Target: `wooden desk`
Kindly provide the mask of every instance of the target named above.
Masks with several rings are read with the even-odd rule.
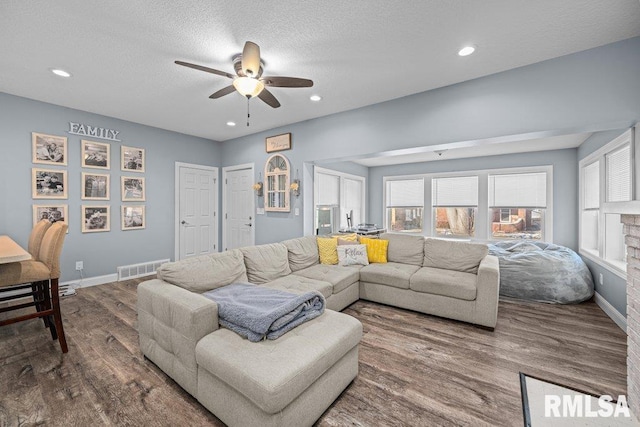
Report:
[[[0,235],[0,264],[10,263],[15,262],[24,261],[32,259],[31,255],[25,250],[11,239],[10,237],[5,235]]]

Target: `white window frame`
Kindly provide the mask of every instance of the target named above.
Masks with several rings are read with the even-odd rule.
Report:
[[[338,197],[339,203],[339,210],[344,204],[344,180],[348,179],[360,181],[362,184],[362,198],[361,202],[362,208],[362,223],[366,222],[367,214],[367,207],[366,203],[367,187],[366,177],[361,176],[338,171],[317,166],[314,166],[314,192],[313,201],[314,211],[318,200],[318,188],[317,183],[319,182],[318,177],[318,173],[335,176],[339,178],[339,193]],[[338,227],[342,220],[342,219],[341,217],[338,222]],[[357,221],[353,223],[354,227],[358,223]]]
[[[606,208],[607,205],[616,203],[607,203],[606,162],[606,155],[619,149],[626,144],[630,144],[631,158],[631,195],[633,200],[636,193],[636,167],[638,163],[636,159],[637,142],[634,137],[633,127],[613,140],[589,155],[579,162],[579,213],[578,217],[579,221],[579,254],[584,257],[607,269],[621,278],[626,280],[626,262],[624,267],[619,263],[613,263],[605,258],[605,240],[606,236],[605,223],[605,215],[610,213]],[[583,248],[582,215],[584,208],[584,168],[597,161],[599,162],[599,198],[598,223],[598,234],[597,255],[594,251]]]
[[[434,219],[434,210],[432,196],[432,179],[437,178],[478,176],[478,199],[477,214],[475,220],[475,231],[476,235],[472,238],[455,238],[455,240],[488,242],[499,240],[492,239],[489,202],[489,175],[502,174],[537,173],[546,172],[546,188],[547,206],[545,210],[544,241],[553,243],[553,165],[543,165],[541,166],[505,168],[497,169],[474,170],[440,173],[420,174],[389,176],[383,176],[383,214],[384,224],[388,224],[388,211],[386,207],[387,195],[387,181],[424,178],[423,229],[422,233],[410,233],[435,238]]]

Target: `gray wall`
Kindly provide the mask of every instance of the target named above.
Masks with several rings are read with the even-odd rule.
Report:
[[[626,281],[607,268],[585,257],[582,257],[592,273],[594,280],[596,291],[618,310],[622,315],[626,316],[627,307],[626,288]],[[595,133],[578,148],[578,161],[583,159],[608,143],[626,131],[627,129],[614,130]],[[603,277],[603,284],[600,284],[599,279],[601,273]]]
[[[344,158],[389,150],[536,132],[553,131],[560,133],[618,128],[635,122],[640,116],[640,52],[640,37],[616,43],[458,84],[362,108],[299,123],[224,142],[221,152],[225,165],[255,162],[257,170],[263,167],[267,156],[264,152],[264,137],[291,131],[294,150],[283,152],[301,172],[303,163],[326,159]],[[303,234],[302,220],[286,214],[258,217],[255,242],[260,243]],[[577,228],[573,227],[567,232],[559,230],[558,238],[575,247]],[[371,204],[370,215],[374,214],[375,205]],[[571,199],[577,206],[577,199],[574,194]],[[571,210],[572,215],[577,214],[575,205]],[[370,197],[377,190],[370,187]],[[302,204],[302,197],[296,202]]]
[[[553,169],[553,239],[555,243],[577,250],[577,207],[578,199],[577,164],[576,149],[561,150],[514,154],[438,161],[369,168],[370,188],[370,221],[384,225],[383,177],[401,175],[490,169],[552,165]]]
[[[70,229],[66,239],[62,255],[62,282],[81,277],[75,270],[75,261],[84,261],[85,276],[91,277],[115,273],[118,266],[174,257],[174,165],[176,161],[215,166],[220,164],[220,143],[67,108],[0,93],[0,145],[2,152],[0,159],[0,198],[2,205],[0,212],[0,234],[8,234],[25,248],[32,225],[32,204],[60,203],[68,204]],[[80,169],[80,136],[66,134],[69,121],[79,122],[119,130],[122,143],[111,142],[110,202],[81,201],[81,172],[108,173],[93,169]],[[68,173],[68,200],[32,200],[31,195],[31,170],[32,166],[50,167],[32,164],[31,135],[32,131],[68,137],[68,167],[51,166],[50,169],[66,169]],[[146,152],[146,173],[140,174],[146,178],[146,214],[147,224],[144,230],[121,231],[120,226],[120,175],[133,175],[120,170],[120,144],[144,148]],[[111,204],[111,232],[81,234],[80,204],[96,205]]]

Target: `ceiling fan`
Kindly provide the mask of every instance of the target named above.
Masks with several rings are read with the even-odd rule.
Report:
[[[210,95],[209,98],[216,99],[231,93],[237,91],[249,100],[256,96],[273,108],[277,108],[281,106],[280,102],[274,96],[266,87],[296,88],[313,86],[313,80],[292,77],[262,76],[263,70],[263,63],[260,56],[260,47],[255,43],[247,41],[244,46],[243,53],[233,56],[233,63],[236,75],[222,71],[207,67],[182,61],[175,61],[176,64],[191,68],[226,77],[233,80],[232,84]]]

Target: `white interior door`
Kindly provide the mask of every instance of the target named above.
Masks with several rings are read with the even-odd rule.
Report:
[[[177,236],[176,240],[178,248],[175,259],[180,259],[217,252],[217,207],[218,203],[217,190],[217,183],[218,169],[202,166],[181,164],[177,163],[176,169],[178,196],[177,219]]]
[[[254,245],[255,228],[254,197],[252,186],[254,174],[252,164],[248,167],[235,167],[225,168],[224,173],[224,209],[225,213],[223,231],[223,240],[224,250],[228,250],[236,248]]]

